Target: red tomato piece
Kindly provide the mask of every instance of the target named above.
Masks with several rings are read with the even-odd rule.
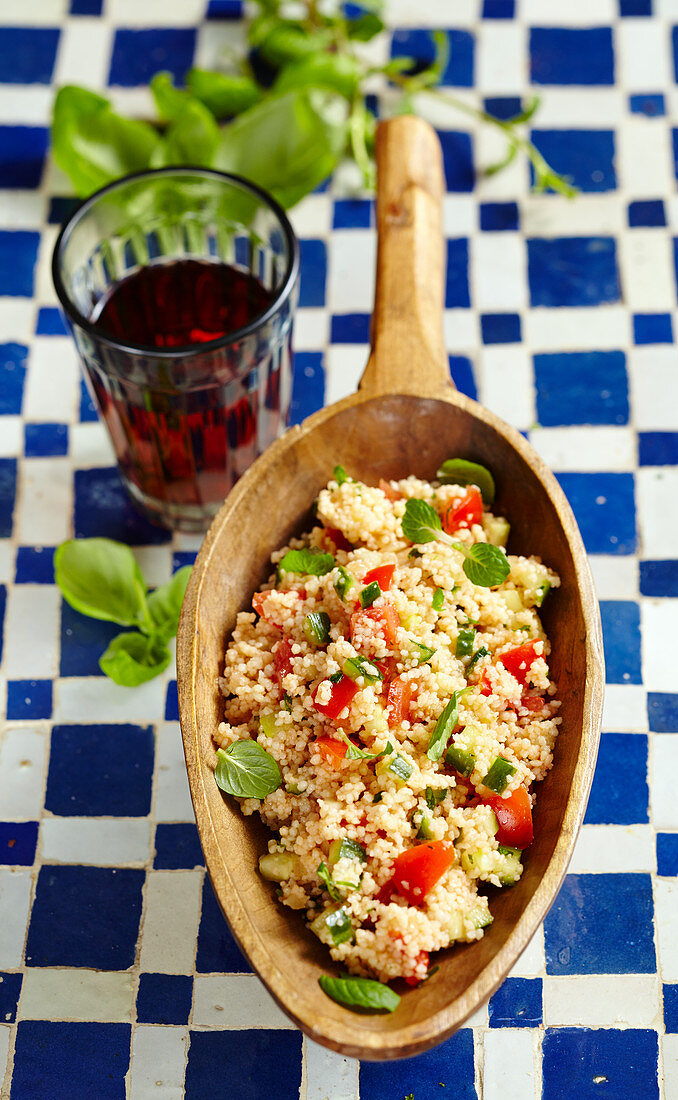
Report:
[[[355,682],[343,674],[341,680],[332,684],[331,694],[328,702],[323,704],[316,702],[317,688],[313,695],[313,701],[317,710],[334,721],[349,704],[359,690]]]
[[[323,736],[316,739],[314,743],[319,752],[326,762],[336,769],[340,767],[345,757],[347,750],[347,745],[328,736]]]
[[[429,966],[429,955],[427,951],[421,950],[418,954],[415,962],[415,966],[418,970],[422,963],[425,963],[428,972]],[[418,986],[423,979],[421,979],[413,974],[403,977],[406,983],[411,986]]]
[[[442,528],[450,535],[463,528],[469,528],[473,525],[481,523],[483,512],[483,505],[481,493],[473,486],[468,486],[464,496],[458,501],[447,509],[442,519]]]
[[[528,696],[524,695],[521,700],[521,706],[526,709],[533,712],[537,712],[542,710],[544,706],[544,698],[540,696]]]
[[[276,646],[273,651],[274,663],[274,677],[280,688],[282,694],[282,682],[283,676],[291,672],[292,668],[291,660],[293,655],[292,646],[287,638],[283,638]]]
[[[441,840],[420,844],[401,853],[394,862],[394,870],[390,883],[394,891],[406,899],[410,905],[422,905],[426,897],[455,859],[455,849],[452,841]]]
[[[363,586],[366,587],[371,583],[376,581],[383,592],[388,591],[391,586],[396,565],[390,564],[376,567],[368,572],[365,576],[363,582]]]
[[[388,481],[380,478],[379,487],[387,498],[392,502],[401,499],[401,493],[393,488]]]
[[[398,677],[389,684],[387,698],[387,719],[389,727],[394,728],[409,719],[409,709],[415,690],[415,686],[412,681]]]
[[[341,530],[329,527],[325,527],[325,532],[333,542],[337,550],[351,551],[353,547],[346,538]]]
[[[496,838],[500,844],[522,850],[530,845],[533,839],[533,829],[531,805],[529,795],[525,786],[519,786],[507,798],[497,797],[488,797],[482,800],[491,806],[498,820],[499,826]]]
[[[261,617],[265,617],[263,611],[264,605],[265,593],[255,592],[252,598],[252,605],[255,612]]]
[[[479,682],[480,689],[480,693],[485,696],[490,696],[493,692],[486,669],[483,672]]]
[[[371,607],[366,609],[358,608],[351,617],[350,630],[352,640],[355,633],[368,634],[374,634],[375,630],[381,633],[387,645],[391,647],[395,644],[400,623],[397,613],[391,604],[386,603],[379,608]]]
[[[521,685],[525,685],[530,670],[533,663],[537,658],[536,648],[537,642],[533,640],[525,643],[501,655],[498,659],[506,669]]]

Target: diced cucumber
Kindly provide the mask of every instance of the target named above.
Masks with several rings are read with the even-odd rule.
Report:
[[[489,903],[486,897],[478,897],[473,905],[465,912],[464,917],[466,923],[477,929],[483,928],[492,923],[493,918],[489,911]]]
[[[415,633],[422,624],[422,620],[420,614],[412,614],[401,618],[401,624],[405,630]]]
[[[416,839],[423,840],[431,840],[433,837],[428,817],[420,810],[415,810],[412,816],[412,826],[417,830],[416,835]]]
[[[448,930],[450,943],[463,938],[465,933],[464,924],[464,920],[462,912],[458,910],[454,910],[450,915]]]
[[[366,852],[363,846],[358,842],[348,838],[338,838],[331,843],[327,862],[329,867],[332,869],[339,859],[346,858],[357,860],[361,862],[366,862],[367,858]]]
[[[310,645],[324,645],[328,643],[330,639],[330,634],[331,620],[326,612],[322,611],[320,612],[311,612],[305,616],[303,624],[303,630],[305,638]]]
[[[266,737],[271,737],[280,732],[280,728],[278,725],[278,713],[259,715],[259,722],[260,732]]]
[[[286,793],[294,795],[300,795],[303,793],[300,787],[297,782],[293,781],[289,781],[285,783],[285,789]]]
[[[503,517],[496,517],[485,513],[482,518],[482,525],[489,542],[495,545],[505,547],[507,543],[510,530],[510,523]]]
[[[259,858],[259,871],[264,879],[275,882],[283,882],[292,876],[299,867],[299,858],[295,854],[287,852],[277,852],[264,855]]]
[[[482,780],[482,785],[495,793],[500,794],[505,790],[509,778],[515,774],[516,770],[515,766],[502,756],[498,756],[492,764],[488,772]]]
[[[336,565],[339,575],[338,579],[334,582],[334,587],[337,594],[342,601],[345,601],[348,594],[354,586],[355,580],[347,570],[341,565]]]
[[[395,756],[381,759],[375,766],[375,772],[380,775],[387,774],[394,778],[398,786],[404,785],[412,775],[413,771],[413,767],[401,754],[396,754]]]
[[[541,607],[544,599],[550,590],[552,586],[548,580],[539,586],[534,602],[534,606]]]
[[[381,587],[377,581],[373,581],[361,590],[359,597],[359,601],[363,609],[369,608],[381,595],[382,593]]]
[[[328,907],[311,923],[310,928],[321,941],[331,946],[340,944],[353,938],[353,929],[348,912],[343,906],[334,905]]]
[[[494,868],[495,858],[494,849],[487,850],[479,849],[470,849],[461,853],[460,860],[462,869],[467,873],[476,877],[480,877],[485,874],[492,873]]]
[[[346,676],[355,681],[362,677],[367,685],[372,685],[384,678],[378,667],[367,658],[362,656],[357,656],[354,658],[348,658],[343,665],[343,671]]]
[[[447,750],[445,758],[445,762],[452,767],[461,775],[467,779],[473,772],[475,765],[475,757],[473,753],[453,743],[452,743]]]
[[[508,609],[513,612],[518,612],[523,610],[523,601],[520,592],[516,589],[509,589],[501,593],[503,599]]]
[[[522,873],[521,850],[503,845],[498,845],[498,851],[504,858],[504,864],[499,872],[499,878],[502,885],[513,885],[520,877]]]

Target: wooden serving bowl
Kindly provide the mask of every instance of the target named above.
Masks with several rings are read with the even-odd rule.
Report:
[[[452,389],[442,335],[443,266],[440,216],[442,188],[440,148],[433,130],[419,119],[404,116],[379,125],[377,146],[379,241],[372,352],[357,394],[315,414],[274,443],[237,483],[208,531],[188,587],[179,629],[177,653],[180,717],[190,786],[207,867],[218,899],[238,944],[281,1008],[311,1038],[346,1055],[368,1059],[390,1059],[418,1054],[449,1036],[491,995],[513,966],[552,904],[565,874],[583,816],[594,769],[601,717],[604,678],[599,614],[586,554],[572,512],[558,483],[523,437],[489,412]],[[427,983],[406,993],[393,1015],[359,1015],[329,1000],[317,985],[320,974],[337,970],[326,949],[306,927],[302,915],[280,906],[270,885],[258,874],[258,859],[270,835],[258,818],[242,818],[235,800],[223,797],[213,778],[216,755],[211,736],[223,715],[218,683],[226,645],[238,611],[251,607],[251,595],[271,572],[269,553],[312,525],[311,504],[338,463],[367,483],[414,474],[431,479],[442,461],[455,455],[478,461],[494,471],[498,491],[494,510],[511,520],[510,552],[539,556],[560,574],[562,585],[548,597],[542,617],[553,648],[550,663],[563,706],[553,768],[537,789],[534,842],[526,853],[524,874],[514,888],[492,891],[493,923],[480,941],[439,952],[432,960],[441,967]]]

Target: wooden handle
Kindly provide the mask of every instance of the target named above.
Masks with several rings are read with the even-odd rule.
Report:
[[[399,116],[379,124],[376,137],[378,250],[375,301],[372,323],[372,351],[359,387],[361,392],[379,393],[400,392],[432,395],[452,385],[443,338],[444,266],[441,204],[444,187],[441,149],[435,132],[429,124],[415,116]]]

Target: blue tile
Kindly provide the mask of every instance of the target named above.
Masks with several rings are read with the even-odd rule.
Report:
[[[7,687],[7,720],[49,719],[52,714],[52,680],[26,680],[24,681],[9,681]]]
[[[515,12],[515,0],[484,0],[482,14],[482,18],[487,19],[510,19],[514,18]]]
[[[207,20],[217,19],[240,20],[243,15],[243,0],[208,0],[207,10],[205,16]]]
[[[671,1034],[678,1034],[678,985],[674,984],[664,984],[663,989],[664,1013],[664,1020],[666,1033]]]
[[[192,65],[195,47],[196,32],[194,28],[166,28],[154,27],[149,29],[118,28],[115,32],[108,84],[113,85],[131,87],[146,85],[158,70],[168,71],[176,83],[183,84],[185,75]]]
[[[87,384],[83,378],[81,382],[79,412],[79,418],[80,422],[96,422],[99,418],[97,409],[92,400]]]
[[[305,351],[307,352],[296,352],[294,356],[294,369],[293,386],[289,417],[289,424],[294,425],[301,423],[306,417],[323,407],[325,400],[325,375],[322,352]]]
[[[471,360],[464,356],[450,355],[448,358],[451,378],[457,389],[462,393],[477,401],[477,388],[475,380]]]
[[[68,335],[68,331],[62,315],[59,309],[55,307],[40,307],[36,327],[36,335],[59,336]]]
[[[129,1069],[130,1055],[131,1025],[126,1023],[54,1022],[22,1020],[17,1027],[11,1100],[35,1100],[39,1097],[47,1097],[51,1100],[76,1100],[95,1097],[99,1100],[124,1100],[126,1094],[125,1077]]]
[[[20,546],[17,550],[15,573],[15,583],[54,584],[54,567],[53,563],[54,547],[34,547]]]
[[[664,116],[666,112],[665,105],[664,95],[660,93],[648,93],[646,94],[637,94],[629,96],[629,109],[631,113],[644,115],[647,117],[655,117]]]
[[[607,237],[579,237],[575,238],[533,239],[527,240],[529,289],[532,306],[592,306],[620,300],[620,292],[615,239]]]
[[[508,977],[489,1001],[489,1024],[490,1028],[513,1027],[538,1027],[542,1022],[542,980],[538,978],[533,979]]]
[[[91,618],[76,611],[63,600],[60,630],[61,641],[60,650],[60,673],[61,677],[78,676],[102,676],[99,659],[112,639],[120,632],[120,627],[116,624]]]
[[[140,869],[89,867],[43,864],[40,868],[29,928],[25,963],[32,967],[49,966],[83,967],[106,970],[124,970],[134,964],[142,904],[142,890],[145,880],[145,871]]]
[[[230,931],[214,894],[209,878],[205,876],[203,888],[201,916],[197,943],[196,966],[197,973],[251,973],[251,969],[237,945]]]
[[[440,81],[441,85],[464,87],[473,87],[474,57],[474,40],[472,35],[466,31],[458,30],[445,30],[448,41],[448,54],[447,63]],[[436,47],[429,29],[414,29],[396,29],[392,35],[391,56],[412,58],[416,63],[413,67],[413,72],[420,72],[432,63],[436,54]]]
[[[36,83],[47,84],[51,82],[60,32],[58,28],[40,27],[2,26],[0,30],[0,82],[23,85]]]
[[[34,270],[39,246],[40,234],[34,231],[22,230],[4,230],[0,231],[0,294],[12,297],[31,297],[33,293]]]
[[[48,220],[49,224],[55,224],[60,225],[69,219],[80,204],[81,199],[71,196],[52,196],[49,203]]]
[[[666,693],[648,692],[647,703],[649,726],[650,731],[662,733],[678,733],[678,694]]]
[[[196,826],[192,823],[162,823],[157,825],[155,836],[155,855],[153,865],[155,869],[173,870],[178,869],[191,869],[204,866],[204,860]]]
[[[164,717],[166,721],[179,721],[179,711],[177,681],[172,679],[167,686]]]
[[[327,267],[326,248],[325,242],[320,240],[307,239],[299,241],[300,249],[300,282],[299,307],[321,307],[325,305]]]
[[[211,1032],[191,1031],[185,1082],[185,1100],[203,1100],[214,1093],[216,1066],[228,1066],[228,1079],[237,1083],[237,1100],[262,1100],[275,1097],[275,1100],[298,1100],[301,1078],[302,1033],[295,1030],[263,1030],[213,1031]]]
[[[473,1033],[469,1027],[459,1031],[438,1047],[415,1057],[392,1062],[361,1062],[359,1070],[360,1096],[368,1100],[395,1100],[412,1093],[416,1099],[431,1100],[478,1100],[474,1080]]]
[[[480,228],[484,231],[507,231],[519,229],[519,211],[517,202],[487,202],[480,204]]]
[[[156,545],[170,541],[171,533],[152,524],[136,511],[128,498],[116,469],[112,468],[75,470],[74,479],[75,498],[74,505],[74,517],[75,537],[81,538],[86,537],[104,536],[132,545]]]
[[[640,570],[640,591],[642,595],[653,597],[678,597],[678,560],[668,560],[666,561],[643,561],[639,562]]]
[[[25,345],[14,343],[0,344],[0,415],[21,415],[28,349]]]
[[[566,352],[538,354],[534,356],[534,366],[538,422],[545,427],[578,424],[598,424],[619,425],[628,423],[629,413],[628,380],[624,353],[620,351],[591,351],[587,352]]]
[[[484,99],[484,110],[488,113],[504,121],[513,118],[522,113],[523,109],[522,100],[518,97],[489,97]]]
[[[62,456],[68,454],[68,442],[69,436],[68,425],[54,423],[24,424],[25,446],[25,457],[39,457]]]
[[[194,551],[174,551],[172,555],[172,573],[188,565],[192,566],[195,562],[198,553]]]
[[[632,554],[637,544],[634,491],[634,476],[630,473],[573,473],[559,473],[557,477],[574,511],[588,553],[615,554]]]
[[[0,584],[0,662],[2,662],[4,634],[4,621],[6,606],[7,590],[5,584]]]
[[[0,538],[11,538],[13,525],[13,515],[16,496],[17,462],[16,458],[0,458]]]
[[[469,265],[468,240],[463,238],[446,241],[446,275],[445,308],[470,308],[469,279]]]
[[[580,28],[532,27],[530,31],[530,73],[532,83],[543,85],[579,85],[583,86],[610,85],[614,84],[614,54],[611,27]]]
[[[331,320],[331,343],[366,344],[370,342],[370,332],[371,316],[367,313],[347,313],[349,314],[332,315]]]
[[[652,0],[619,0],[620,14],[622,17],[629,16],[652,16]]]
[[[16,822],[0,822],[0,864],[13,866],[14,865],[30,866],[34,863],[38,834],[38,821]]]
[[[649,795],[647,777],[647,764],[648,748],[646,735],[636,734],[602,733],[594,777],[585,817],[585,824],[610,824],[627,825],[649,822],[648,809]],[[633,776],[633,783],[628,782],[629,775]]]
[[[664,203],[661,199],[654,200],[638,200],[628,203],[628,223],[630,227],[662,227],[667,225]]]
[[[455,131],[444,131],[438,130],[438,137],[442,148],[443,166],[447,192],[466,193],[473,191],[475,180],[475,174],[473,164],[473,154],[471,137],[468,133]]]
[[[653,901],[650,875],[637,873],[569,874],[544,922],[546,971],[550,975],[654,973],[656,969],[653,923]]]
[[[144,817],[150,812],[154,754],[153,728],[128,724],[74,725],[53,726],[45,805],[47,810],[59,816],[101,816]]]
[[[190,976],[170,974],[141,973],[136,1003],[137,1021],[141,1023],[167,1025],[184,1025],[188,1023],[192,1000],[193,980]]]
[[[659,1091],[657,1075],[658,1039],[656,1031],[629,1029],[592,1029],[563,1027],[545,1030],[542,1052],[542,1100],[598,1100],[603,1093],[615,1100],[659,1100]]]
[[[94,16],[98,16],[102,15],[103,9],[103,0],[70,0],[70,14],[76,16],[81,15],[85,16],[89,15]]]
[[[0,188],[36,189],[40,184],[48,142],[48,131],[46,127],[0,125]]]
[[[496,344],[519,343],[521,339],[521,319],[518,314],[506,313],[496,313],[494,314],[482,314],[480,318],[482,339],[483,345]]]
[[[639,448],[639,465],[646,466],[678,465],[678,432],[640,432],[638,436]]]
[[[664,314],[633,314],[634,344],[639,345],[673,343],[673,332],[672,317],[668,312]]]
[[[374,211],[374,204],[371,199],[339,199],[334,201],[333,224],[333,229],[369,229],[373,223]]]
[[[16,1018],[16,1012],[22,984],[22,974],[16,973],[0,972],[0,1020],[4,1023],[14,1023]]]
[[[617,185],[614,163],[615,147],[614,130],[540,130],[536,129],[531,132],[532,142],[554,170],[566,178],[584,193],[606,192],[615,189]],[[534,171],[531,167],[531,183],[535,181]]]
[[[674,877],[678,875],[678,834],[674,833],[658,833],[656,839],[657,873],[663,877]]]
[[[641,662],[640,605],[633,601],[600,601],[605,659],[606,679],[607,684],[642,683]]]

